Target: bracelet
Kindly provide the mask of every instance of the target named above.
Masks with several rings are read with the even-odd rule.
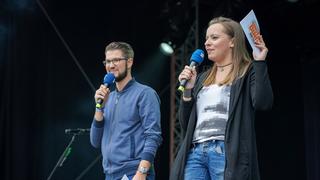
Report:
[[[183,97],[186,98],[191,98],[192,96],[192,90],[190,89],[185,89],[183,93]]]
[[[102,107],[100,108],[96,108],[96,112],[100,112],[104,113],[104,108]]]

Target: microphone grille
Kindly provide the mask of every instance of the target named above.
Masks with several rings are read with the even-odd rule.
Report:
[[[194,51],[192,55],[190,60],[193,61],[197,62],[198,64],[202,63],[202,62],[204,59],[204,51],[200,49],[198,49]]]
[[[104,78],[104,84],[109,84],[109,85],[113,83],[115,79],[115,77],[113,73],[107,73]]]

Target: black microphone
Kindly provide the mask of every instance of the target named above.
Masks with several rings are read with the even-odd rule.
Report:
[[[198,49],[194,51],[190,59],[190,65],[188,65],[192,68],[193,67],[201,64],[204,58],[204,51],[200,49]],[[188,80],[184,79],[180,82],[180,85],[178,89],[179,91],[183,92],[185,88],[185,86]]]
[[[114,83],[115,79],[115,77],[113,73],[109,73],[104,76],[104,80],[103,82],[106,87],[107,87],[112,84]],[[103,99],[98,99],[96,104],[96,108],[102,109]]]
[[[78,135],[89,134],[90,133],[90,129],[76,128],[78,129],[65,129],[65,134],[69,134],[76,135],[74,134]]]

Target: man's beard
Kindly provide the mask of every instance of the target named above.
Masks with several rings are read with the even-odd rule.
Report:
[[[125,71],[121,73],[119,73],[119,76],[115,78],[115,81],[118,82],[122,81],[127,75],[128,74],[127,67],[126,65],[125,70]]]

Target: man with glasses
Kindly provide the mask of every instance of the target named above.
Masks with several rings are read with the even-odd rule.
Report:
[[[96,108],[93,121],[91,126],[90,137],[91,144],[97,148],[101,148],[103,159],[102,165],[106,176],[106,180],[130,179],[139,180],[152,180],[156,177],[153,166],[153,162],[156,152],[162,141],[160,121],[160,101],[156,92],[151,88],[136,81],[132,76],[131,71],[134,60],[134,52],[132,48],[128,43],[122,42],[113,42],[106,46],[105,53],[105,59],[103,62],[108,73],[114,73],[116,89],[112,91],[107,87],[103,85],[97,90],[94,97],[96,104],[99,99],[103,99],[102,108]]]

